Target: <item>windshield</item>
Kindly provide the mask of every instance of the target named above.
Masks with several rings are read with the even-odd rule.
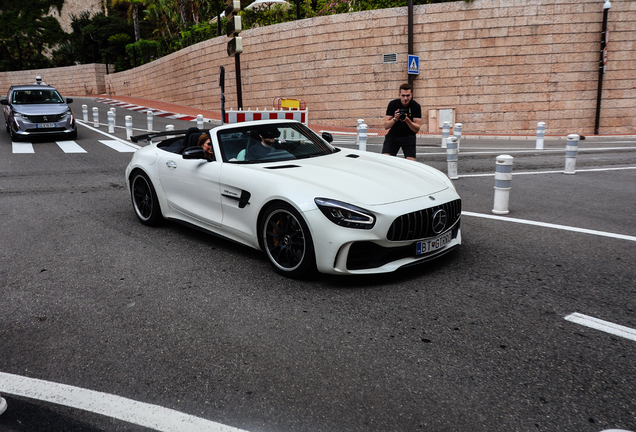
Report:
[[[334,153],[336,149],[301,123],[271,123],[251,126],[239,126],[235,128],[220,130],[217,134],[218,141],[222,152],[224,161],[239,163],[253,163],[291,160],[328,155]]]
[[[16,105],[29,104],[55,104],[64,103],[63,99],[56,90],[48,89],[38,90],[17,90],[13,92],[11,103]]]

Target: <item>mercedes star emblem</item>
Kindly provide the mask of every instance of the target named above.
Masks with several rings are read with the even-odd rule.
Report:
[[[434,234],[438,234],[443,231],[446,226],[447,220],[447,213],[442,209],[436,211],[433,215],[432,222],[432,227]]]

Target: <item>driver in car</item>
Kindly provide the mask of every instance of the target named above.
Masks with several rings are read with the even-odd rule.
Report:
[[[275,141],[280,135],[280,131],[274,127],[264,127],[258,129],[258,133],[261,139],[260,143],[255,143],[251,145],[246,154],[246,160],[256,160],[264,158],[274,149]]]

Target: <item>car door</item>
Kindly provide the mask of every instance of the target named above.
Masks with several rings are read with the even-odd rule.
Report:
[[[169,205],[186,220],[199,225],[202,223],[220,228],[222,219],[222,212],[219,182],[221,163],[216,161],[209,162],[201,159],[184,159],[181,155],[167,152],[159,159],[159,173],[163,189]]]

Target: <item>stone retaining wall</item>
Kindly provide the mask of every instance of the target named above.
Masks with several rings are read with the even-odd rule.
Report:
[[[6,96],[11,85],[34,84],[36,76],[41,76],[43,81],[47,84],[55,87],[64,97],[69,96],[82,96],[87,95],[102,94],[106,92],[106,86],[105,84],[107,68],[105,64],[90,64],[83,65],[46,69],[39,69],[23,71],[16,71],[0,73],[0,95]],[[113,66],[111,65],[108,70],[113,71]]]
[[[453,107],[456,121],[463,123],[465,133],[534,134],[538,121],[546,122],[546,134],[593,133],[599,73],[601,27],[603,15],[601,0],[476,0],[471,3],[460,1],[414,7],[414,51],[420,58],[420,74],[414,78],[415,98],[423,107],[423,131],[437,132],[437,109]],[[322,17],[258,28],[242,32],[244,52],[240,57],[244,109],[269,108],[276,97],[303,98],[309,109],[309,123],[353,127],[361,117],[372,128],[380,124],[389,100],[397,96],[399,85],[407,80],[407,8],[396,8]],[[198,44],[135,69],[105,76],[106,93],[154,99],[220,111],[219,65],[226,68],[226,108],[236,108],[235,61],[226,54],[227,37],[221,36]],[[600,134],[636,133],[636,31],[636,2],[629,0],[613,0],[609,16],[609,56],[603,86]],[[398,63],[384,63],[385,54],[397,54]]]

